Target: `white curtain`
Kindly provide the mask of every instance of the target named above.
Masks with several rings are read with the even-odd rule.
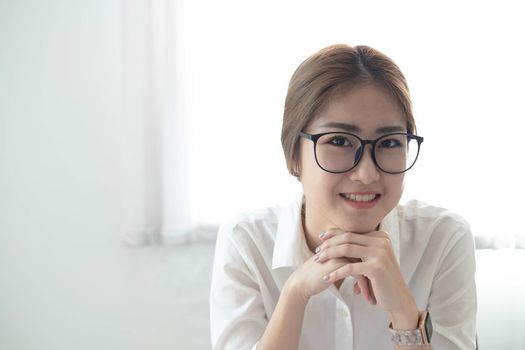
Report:
[[[281,107],[279,103],[262,103],[261,99],[283,101],[289,70],[274,71],[271,77],[278,76],[280,89],[265,97],[256,95],[261,91],[261,80],[271,71],[265,66],[256,73],[258,79],[254,80],[240,71],[251,69],[251,59],[260,54],[256,44],[242,43],[251,50],[243,55],[234,52],[240,48],[231,38],[205,38],[214,28],[200,27],[218,11],[226,10],[222,5],[204,1],[180,1],[134,0],[123,2],[122,36],[123,40],[123,117],[121,122],[120,139],[123,163],[122,205],[124,241],[130,245],[182,243],[198,240],[213,240],[219,224],[239,211],[286,201],[298,188],[296,181],[287,175],[279,142],[279,134]],[[241,98],[234,98],[240,91],[245,90]],[[254,95],[248,96],[247,91],[253,89]]]
[[[122,2],[123,108],[120,139],[123,163],[122,206],[124,240],[131,245],[172,243],[180,243],[186,241],[188,232],[195,228],[196,224],[191,214],[190,196],[188,187],[190,162],[188,152],[187,119],[183,117],[181,109],[187,96],[177,83],[183,78],[185,73],[180,70],[182,66],[176,55],[182,43],[177,26],[184,25],[177,16],[176,2],[167,0],[135,0]]]
[[[219,223],[244,210],[285,202],[300,186],[287,175],[279,139],[282,114],[288,80],[299,63],[317,49],[333,43],[368,44],[381,50],[394,59],[405,73],[410,86],[419,132],[425,139],[418,164],[407,176],[404,199],[416,198],[457,211],[470,222],[480,247],[505,247],[524,246],[525,230],[518,223],[523,207],[521,200],[525,194],[521,173],[521,131],[516,127],[525,114],[521,98],[525,72],[520,62],[525,61],[525,46],[520,35],[525,29],[516,6],[510,3],[442,2],[429,9],[418,2],[369,4],[332,1],[323,3],[298,1],[278,2],[133,0],[123,2],[124,119],[122,123],[122,148],[126,165],[123,199],[127,241],[132,244],[186,242],[199,233],[212,238]]]

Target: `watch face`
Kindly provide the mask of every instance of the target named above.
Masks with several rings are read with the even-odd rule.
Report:
[[[430,317],[430,313],[427,312],[426,318],[424,326],[428,341],[430,342],[432,335],[433,330],[432,325],[431,319]]]

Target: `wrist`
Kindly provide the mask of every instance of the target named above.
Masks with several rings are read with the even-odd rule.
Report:
[[[425,310],[419,313],[418,322],[417,328],[412,330],[398,330],[393,328],[391,323],[389,327],[392,341],[396,346],[396,349],[409,349],[405,346],[418,346],[419,349],[421,345],[426,349],[432,349],[428,346],[425,346],[431,343],[431,341],[433,330],[431,318],[429,312]]]
[[[281,292],[281,296],[288,299],[292,300],[296,302],[300,302],[306,304],[307,304],[310,298],[311,297],[304,293],[303,288],[296,284],[291,281],[288,281],[284,286]]]
[[[413,302],[407,304],[404,308],[399,311],[390,313],[390,318],[393,329],[400,330],[413,330],[418,328],[419,311],[416,304]]]

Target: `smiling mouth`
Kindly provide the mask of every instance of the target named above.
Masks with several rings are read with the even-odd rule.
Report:
[[[356,194],[340,193],[340,196],[345,199],[354,202],[371,202],[378,198],[381,194],[363,194],[365,195]]]

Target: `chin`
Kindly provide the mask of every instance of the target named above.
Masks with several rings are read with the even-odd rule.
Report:
[[[371,226],[366,226],[358,227],[348,230],[349,231],[350,231],[357,234],[365,234],[376,230],[377,226],[378,225],[373,225]]]
[[[345,219],[339,227],[341,230],[345,231],[349,231],[354,233],[363,234],[368,233],[377,229],[380,223],[381,222],[378,222],[366,220],[360,221],[362,220],[356,220],[351,222],[347,222],[349,221]]]

